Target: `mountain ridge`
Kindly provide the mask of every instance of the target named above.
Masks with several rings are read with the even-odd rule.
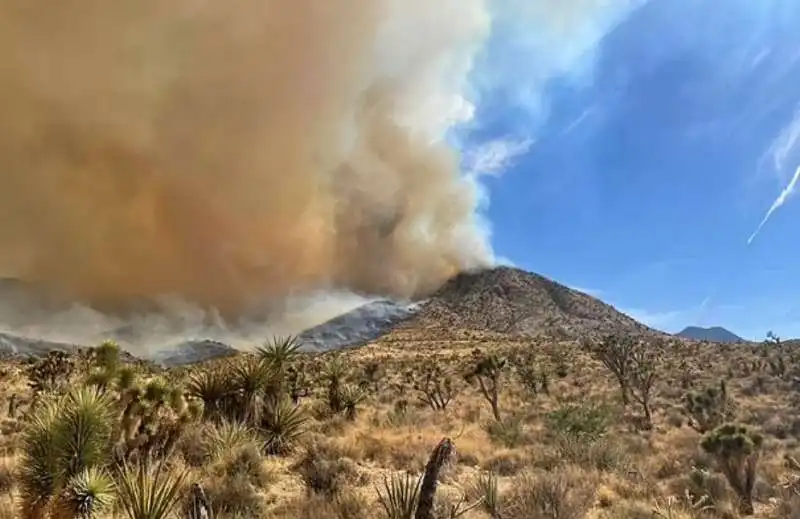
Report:
[[[675,335],[679,337],[696,340],[705,340],[710,342],[723,343],[732,343],[749,342],[724,327],[716,326],[709,327],[691,326],[687,326]]]
[[[427,339],[445,340],[449,337],[463,336],[465,332],[518,337],[550,336],[559,339],[575,340],[584,337],[617,332],[664,337],[664,332],[650,328],[599,299],[566,286],[542,275],[511,267],[501,266],[461,273],[450,279],[426,299],[410,303],[378,299],[298,333],[298,338],[305,350],[318,352],[359,346],[382,340],[391,335],[398,337],[411,331],[413,335]],[[210,338],[198,337],[166,345],[147,358],[166,365],[189,364],[236,353],[237,349]],[[5,335],[0,342],[0,349],[14,354],[40,356],[48,349],[69,349],[68,345],[55,344],[49,345],[35,339]]]

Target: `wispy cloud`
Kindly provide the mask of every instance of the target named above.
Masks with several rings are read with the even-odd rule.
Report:
[[[514,160],[523,155],[529,150],[534,141],[530,139],[520,139],[507,137],[490,140],[467,151],[464,157],[465,171],[478,175],[499,175],[513,164]]]
[[[787,163],[795,158],[794,154],[798,151],[800,140],[800,107],[795,112],[792,119],[782,130],[767,151],[764,158],[770,161],[775,171],[780,175],[785,171],[785,167]]]
[[[783,206],[793,194],[797,183],[800,178],[800,166],[795,171],[795,172],[792,178],[777,198],[769,209],[759,225],[753,233],[747,240],[747,244],[750,245],[776,210]]]
[[[469,97],[476,110],[470,117],[464,117],[458,133],[459,148],[465,152],[465,170],[495,175],[512,165],[511,160],[527,151],[548,117],[546,88],[554,78],[573,79],[577,81],[590,81],[595,67],[597,50],[605,36],[635,10],[649,0],[527,0],[484,0],[491,15],[489,38],[476,58],[470,74]],[[482,132],[506,112],[510,115],[503,118],[502,128],[493,128],[491,140],[485,142]]]

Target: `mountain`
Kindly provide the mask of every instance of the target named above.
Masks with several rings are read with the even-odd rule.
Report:
[[[694,326],[690,326],[685,328],[680,332],[675,335],[688,339],[701,340],[705,340],[710,342],[725,343],[731,343],[748,342],[727,329],[720,327],[712,327],[706,328]]]
[[[415,315],[419,308],[419,303],[405,304],[387,300],[378,300],[360,306],[352,310],[305,331],[297,336],[298,340],[307,349],[318,351],[358,346],[377,339],[407,319]]]
[[[544,276],[509,267],[497,267],[455,275],[427,299],[409,304],[385,300],[373,301],[300,333],[298,338],[305,350],[320,351],[358,346],[377,340],[410,333],[416,337],[445,341],[472,331],[487,334],[526,336],[547,335],[568,339],[613,332],[659,335],[664,333],[649,328],[598,299],[560,284]],[[220,342],[199,338],[168,346],[149,356],[149,360],[168,366],[183,365],[236,354],[237,350]],[[0,336],[0,351],[22,356],[40,355],[49,349],[70,349],[70,345],[52,344],[16,336]]]
[[[71,352],[76,350],[75,346],[66,343],[43,340],[16,335],[3,332],[0,332],[0,358],[17,358],[40,357],[44,356],[50,351],[62,351]]]
[[[190,340],[158,351],[152,354],[148,359],[167,367],[172,367],[197,363],[206,360],[234,356],[240,352],[234,348],[221,342],[208,339]]]
[[[422,305],[419,312],[402,326],[486,331],[519,335],[536,335],[548,333],[568,338],[574,338],[588,334],[617,332],[663,335],[662,332],[649,328],[611,306],[593,297],[560,284],[544,276],[509,267],[498,267],[479,271],[459,274],[446,283]]]

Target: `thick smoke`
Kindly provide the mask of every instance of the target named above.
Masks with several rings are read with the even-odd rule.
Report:
[[[460,97],[474,51],[489,29],[482,0],[235,0],[224,2],[205,0],[75,0],[71,2],[0,0],[0,276],[34,284],[44,291],[87,302],[103,312],[128,312],[164,295],[173,295],[228,318],[243,316],[266,301],[282,301],[292,294],[333,287],[364,293],[411,297],[432,290],[456,271],[486,264],[492,256],[476,216],[475,186],[458,172],[459,156],[441,139],[452,122],[469,117],[470,105]]]

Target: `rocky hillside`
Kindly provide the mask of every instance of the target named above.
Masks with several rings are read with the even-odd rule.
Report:
[[[415,341],[423,340],[454,339],[468,332],[472,338],[478,332],[482,337],[516,335],[528,336],[547,335],[571,339],[592,334],[620,331],[631,333],[660,333],[647,327],[602,301],[562,285],[540,275],[509,267],[499,267],[455,276],[426,300],[410,305],[384,300],[374,301],[303,332],[298,337],[306,350],[321,351],[362,345],[383,338],[390,340],[408,336]],[[236,350],[225,344],[201,336],[151,350],[149,359],[166,366],[190,364],[207,359],[235,354]],[[47,342],[11,334],[0,334],[0,353],[9,356],[39,356],[52,349],[70,350],[72,345]]]
[[[569,288],[543,276],[511,267],[498,267],[471,273],[463,273],[450,280],[425,303],[415,317],[405,322],[404,327],[437,328],[483,331],[525,335],[553,334],[572,338],[589,333],[605,333],[613,331],[624,331],[636,333],[662,333],[649,328],[617,310],[612,306],[586,294]]]

